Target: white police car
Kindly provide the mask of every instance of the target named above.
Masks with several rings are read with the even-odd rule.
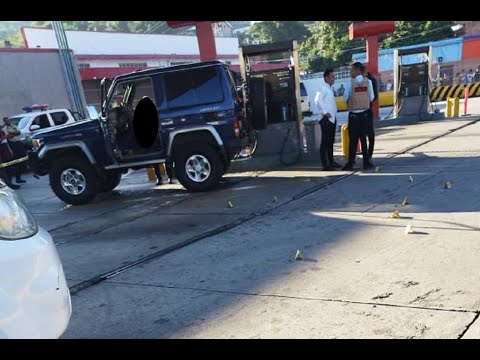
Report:
[[[10,116],[9,118],[12,124],[16,125],[20,129],[22,141],[30,137],[35,133],[41,130],[49,129],[61,125],[73,123],[78,120],[80,120],[78,113],[74,113],[67,109],[54,109],[48,110],[48,105],[33,105],[24,107],[23,109],[26,113]]]
[[[57,338],[61,336],[68,326],[71,314],[71,302],[69,289],[66,282],[62,265],[55,246],[49,233],[38,227],[33,217],[23,202],[14,191],[9,189],[0,179],[0,338]]]

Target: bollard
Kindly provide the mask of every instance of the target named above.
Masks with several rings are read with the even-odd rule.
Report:
[[[147,176],[149,181],[153,181],[157,180],[154,170],[153,166],[151,166],[147,168]]]
[[[468,103],[469,93],[470,90],[468,84],[465,88],[464,106],[464,112],[463,116],[466,116],[470,114],[467,114],[467,107]]]
[[[149,181],[157,181],[157,178],[154,171],[154,166],[151,166],[147,168],[147,176]],[[157,166],[159,166],[160,173],[162,177],[163,178],[165,178],[167,176],[166,169],[166,165],[163,163]]]
[[[342,149],[342,153],[346,160],[347,158],[348,160],[349,146],[348,126],[349,125],[345,124],[341,126],[341,137]]]
[[[452,99],[453,107],[453,112],[452,116],[456,118],[457,117],[459,117],[459,98],[457,97]]]
[[[454,98],[447,98],[446,107],[446,112],[445,116],[447,117],[451,117],[452,115],[452,99]]]
[[[341,137],[342,149],[342,153],[345,159],[348,160],[349,154],[349,139],[348,128],[348,124],[345,124],[341,126]],[[357,154],[362,152],[361,151],[361,143],[359,138],[357,145],[357,149],[356,150]]]

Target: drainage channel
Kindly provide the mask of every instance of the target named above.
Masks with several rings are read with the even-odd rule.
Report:
[[[288,200],[279,205],[251,213],[232,222],[190,238],[179,243],[140,258],[140,259],[130,262],[111,271],[101,274],[87,280],[81,282],[70,287],[70,294],[74,295],[81,291],[93,286],[101,282],[116,276],[121,273],[154,259],[162,257],[168,254],[204,239],[223,233],[258,217],[267,215],[271,212],[309,195],[328,186],[344,180],[354,175],[357,171],[353,171],[340,177],[314,186],[300,193],[293,196]],[[480,120],[480,117],[454,129],[451,129],[441,134],[415,145],[410,146],[401,151],[393,153],[385,159],[389,160],[397,156],[402,155],[410,151],[469,126],[474,124]]]

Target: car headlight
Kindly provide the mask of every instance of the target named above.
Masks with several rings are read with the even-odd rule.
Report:
[[[14,192],[0,185],[0,240],[17,240],[27,238],[33,236],[39,231],[35,220],[30,212],[21,198],[17,196]]]

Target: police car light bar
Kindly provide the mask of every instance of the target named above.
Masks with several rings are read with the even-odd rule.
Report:
[[[37,110],[44,111],[48,109],[48,105],[46,104],[37,104],[30,106],[26,106],[22,108],[22,110],[28,113],[33,112],[31,111]]]

